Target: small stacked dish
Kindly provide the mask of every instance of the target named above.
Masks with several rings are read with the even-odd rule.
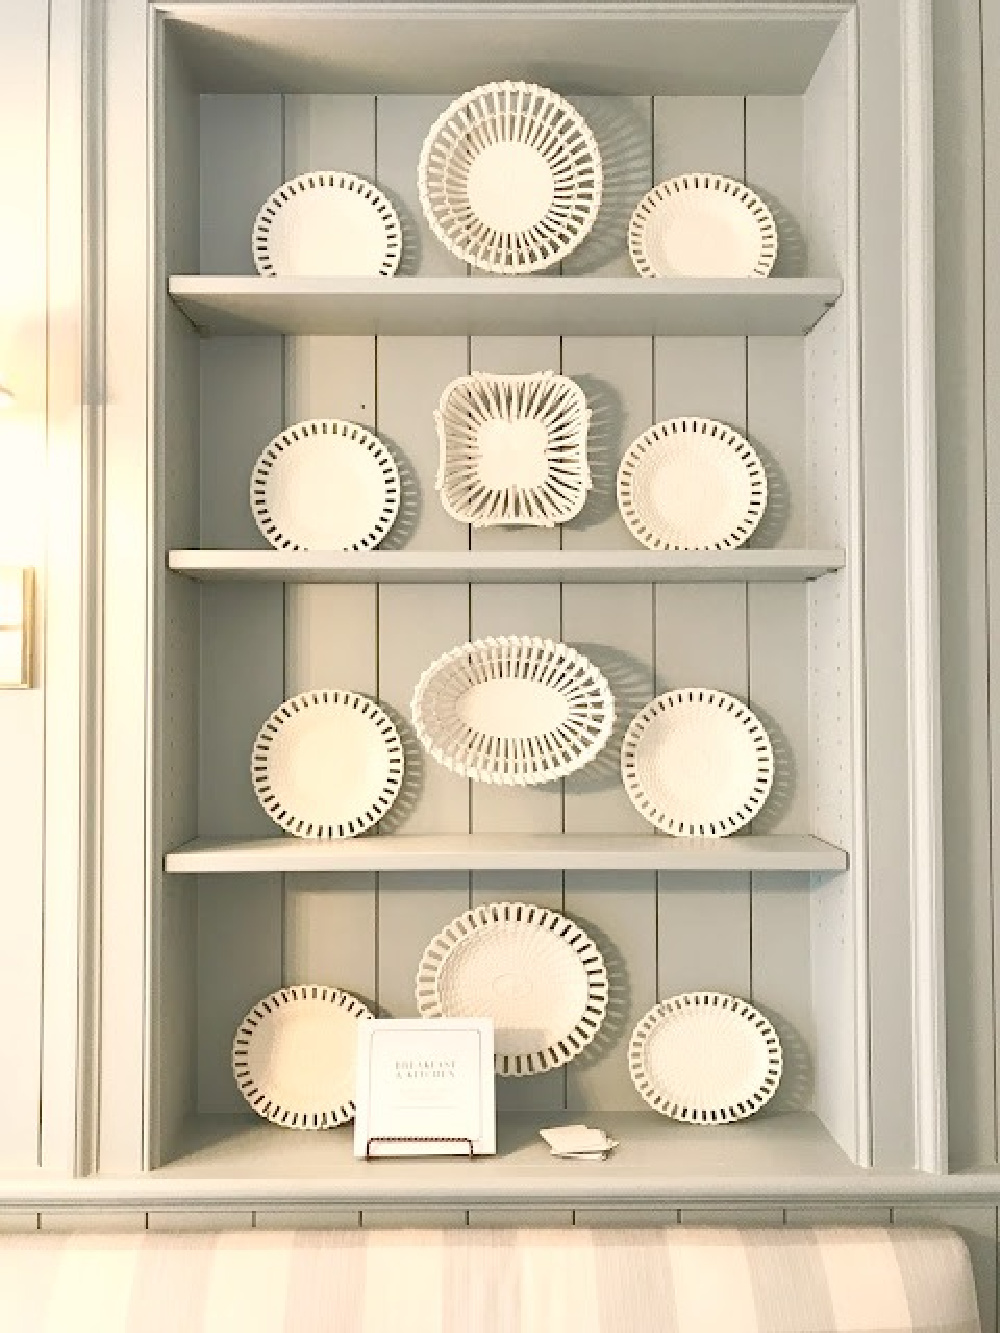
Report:
[[[615,702],[605,677],[586,657],[564,644],[535,637],[492,637],[460,645],[433,662],[419,678],[411,703],[411,717],[422,745],[437,761],[455,773],[480,782],[511,786],[526,786],[557,780],[589,763],[607,742],[615,719]]]
[[[606,1014],[609,990],[605,963],[596,945],[575,923],[558,913],[527,903],[494,902],[458,916],[427,945],[417,973],[416,998],[422,1018],[492,1017],[495,1025],[496,1073],[502,1076],[523,1076],[546,1072],[570,1061],[596,1037]]]
[[[591,415],[582,390],[572,379],[547,370],[529,375],[500,375],[477,372],[453,380],[444,390],[434,416],[440,447],[436,485],[445,509],[455,520],[477,527],[519,524],[549,527],[568,520],[580,512],[592,483],[586,455],[587,431]]]
[[[232,1068],[239,1090],[258,1115],[286,1128],[323,1129],[347,1123],[355,1114],[357,1024],[374,1016],[362,1002],[346,992],[322,985],[300,985],[280,989],[264,998],[249,1011],[236,1032],[232,1049]]]

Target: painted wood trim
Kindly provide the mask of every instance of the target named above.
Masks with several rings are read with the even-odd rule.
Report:
[[[846,869],[847,855],[842,850],[809,835],[761,835],[699,840],[650,835],[522,834],[400,834],[387,837],[313,841],[288,837],[252,839],[197,839],[165,855],[167,873],[194,874],[369,870],[477,871],[584,870],[604,869],[698,871],[766,870],[804,872],[836,871]]]
[[[778,278],[764,280],[543,277],[447,278],[302,278],[178,275],[169,279],[169,295],[203,334],[297,333],[302,334],[546,334],[617,335],[693,333],[802,334],[812,328],[841,295],[840,279]]]
[[[688,552],[654,552],[637,549],[622,550],[496,551],[373,551],[364,554],[243,550],[171,550],[168,556],[169,569],[203,580],[232,579],[291,582],[432,583],[494,583],[572,582],[591,583],[796,581],[813,579],[844,567],[844,550],[785,549]]]

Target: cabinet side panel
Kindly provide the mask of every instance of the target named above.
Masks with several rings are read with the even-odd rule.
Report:
[[[979,0],[934,5],[935,139],[942,149],[935,157],[936,235],[950,239],[937,247],[935,300],[938,328],[936,369],[942,701],[943,832],[947,982],[949,1126],[950,1165],[955,1169],[997,1162],[995,1013],[994,894],[983,889],[991,882],[989,680],[987,586],[997,588],[986,567],[988,495],[996,493],[996,473],[987,478],[983,392],[985,379],[984,318],[997,303],[984,301],[984,246],[990,236],[995,292],[1000,263],[994,240],[1000,219],[1000,198],[991,185],[997,213],[988,231],[984,226],[983,76],[989,77],[993,91],[990,139],[991,153],[1000,139],[1000,84],[992,73],[1000,56],[1000,27],[990,9],[983,9],[983,40],[997,54],[981,62]]]
[[[861,612],[864,544],[862,536],[856,243],[857,213],[857,117],[852,28],[844,21],[803,99],[804,213],[809,238],[811,272],[840,272],[845,284],[844,296],[805,339],[805,399],[807,536],[811,543],[845,547],[848,568],[809,585],[809,781],[812,832],[850,850],[850,867],[846,874],[815,876],[811,896],[811,945],[816,1036],[815,1107],[827,1128],[855,1161],[866,1162],[870,1149],[868,982],[866,957],[864,739]]]
[[[201,160],[201,272],[208,273],[255,275],[252,245],[253,224],[259,208],[283,180],[281,97],[274,94],[204,94],[200,100]]]
[[[1000,394],[997,383],[1000,360],[1000,252],[1000,190],[997,183],[997,171],[1000,164],[1000,78],[997,67],[1000,56],[1000,22],[992,6],[982,2],[984,159],[983,172],[985,235],[984,270],[984,357],[986,473],[985,493],[989,498],[987,517],[987,582],[989,589],[988,654],[991,665],[1000,661],[1000,528],[997,499],[1000,482]],[[995,1113],[1000,1114],[1000,1025],[996,1021],[996,996],[997,974],[1000,967],[1000,896],[997,892],[997,845],[1000,838],[1000,712],[994,687],[990,696],[991,839],[993,850],[991,874],[994,949],[993,958],[993,995],[994,1055],[992,1072],[987,1062],[983,1067],[985,1076],[993,1075]],[[949,441],[943,435],[942,459],[950,457]],[[995,1139],[1000,1153],[1000,1125],[995,1130]],[[981,886],[981,881],[973,876],[972,886]]]

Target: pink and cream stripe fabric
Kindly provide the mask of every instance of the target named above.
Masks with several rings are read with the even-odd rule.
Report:
[[[0,1237],[0,1329],[21,1333],[981,1333],[968,1254],[960,1237],[948,1231],[880,1228],[736,1229],[669,1227],[661,1229],[252,1232],[163,1235],[13,1235]]]

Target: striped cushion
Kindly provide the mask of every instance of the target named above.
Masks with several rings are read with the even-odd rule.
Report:
[[[15,1236],[0,1237],[0,1328],[39,1333],[450,1333],[980,1333],[968,1254],[959,1237],[948,1231],[866,1228],[713,1229],[673,1227],[664,1229],[391,1231]]]

